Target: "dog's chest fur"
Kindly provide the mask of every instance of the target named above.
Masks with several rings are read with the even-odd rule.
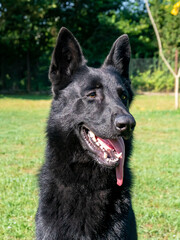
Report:
[[[51,227],[50,235],[53,235],[53,228],[57,228],[55,239],[104,239],[121,239],[120,236],[125,234],[129,229],[124,228],[131,204],[129,196],[129,192],[124,189],[121,192],[117,189],[113,191],[110,189],[102,189],[96,190],[97,179],[93,184],[92,179],[90,182],[94,189],[89,190],[89,187],[81,184],[77,184],[66,186],[59,181],[54,176],[55,182],[50,177],[50,182],[46,181],[46,191],[50,193],[48,198],[45,194],[46,199],[44,209],[45,209],[43,218],[46,219],[46,225],[48,222]],[[45,168],[44,170],[45,175],[47,175]],[[95,168],[93,175],[96,174]]]

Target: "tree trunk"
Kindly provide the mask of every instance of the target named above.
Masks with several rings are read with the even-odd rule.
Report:
[[[179,105],[178,97],[180,96],[178,96],[179,92],[179,77],[180,76],[176,75],[175,80],[175,109],[178,109]]]
[[[178,73],[178,49],[176,49],[175,54],[175,72],[177,76]]]
[[[30,63],[30,58],[29,51],[28,49],[26,58],[27,66],[27,92],[29,93],[31,90],[31,78]]]
[[[178,97],[179,89],[179,83],[178,68],[178,49],[176,49],[175,54],[175,71],[176,75],[175,80],[175,108],[178,109],[179,105],[179,99],[178,101],[179,95]]]
[[[3,57],[1,57],[1,77],[0,75],[1,81],[2,89],[6,89],[5,75],[5,70],[4,72],[5,68],[5,65]]]
[[[163,51],[161,41],[157,27],[153,17],[152,16],[151,12],[149,7],[148,0],[144,0],[145,2],[146,8],[150,19],[154,29],[158,43],[159,51],[159,53],[162,59],[166,65],[170,72],[171,72],[175,79],[175,109],[178,109],[179,104],[178,99],[179,84],[180,72],[180,67],[178,71],[178,55],[176,52],[177,55],[175,55],[177,59],[177,60],[175,60],[177,63],[177,73],[173,70],[169,63],[166,59],[163,53]]]

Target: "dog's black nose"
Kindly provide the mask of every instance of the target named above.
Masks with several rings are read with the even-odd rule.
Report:
[[[116,116],[115,121],[115,126],[117,130],[118,130],[120,134],[125,135],[123,134],[127,135],[125,134],[129,135],[134,129],[136,124],[134,117],[133,119],[133,116],[129,115],[125,115],[121,116]]]

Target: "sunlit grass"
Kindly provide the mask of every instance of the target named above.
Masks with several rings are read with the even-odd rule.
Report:
[[[136,118],[137,124],[135,133],[134,152],[131,165],[135,176],[135,182],[133,192],[133,203],[136,213],[139,236],[140,239],[151,239],[155,240],[168,239],[180,239],[180,235],[179,231],[180,227],[180,200],[179,196],[180,170],[179,166],[180,154],[180,111],[174,111],[174,96],[138,96],[137,97],[132,106],[132,112]]]
[[[151,239],[156,240],[165,239],[180,239],[178,231],[180,228],[180,217],[179,180],[180,172],[179,168],[180,152],[180,111],[174,111],[174,100],[173,96],[137,96],[132,106],[131,111],[135,117],[137,122],[134,145],[135,147],[131,162],[135,178],[133,190],[133,203],[137,220],[139,239]],[[0,178],[1,182],[0,187],[0,214],[1,218],[0,235],[0,239],[7,240],[22,239],[29,240],[34,238],[34,218],[37,206],[38,197],[37,176],[38,171],[43,161],[44,156],[45,138],[45,127],[50,105],[50,97],[44,96],[19,96],[5,97],[1,96],[0,101]]]

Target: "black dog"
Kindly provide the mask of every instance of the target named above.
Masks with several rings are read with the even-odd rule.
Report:
[[[132,209],[130,192],[131,182],[131,175],[128,163],[132,148],[132,133],[135,126],[135,121],[128,109],[133,97],[128,72],[130,57],[130,47],[127,35],[123,35],[117,39],[101,68],[95,69],[87,66],[78,42],[66,28],[61,28],[52,57],[49,74],[54,95],[47,128],[46,162],[42,168],[40,176],[40,195],[39,206],[36,217],[36,232],[37,240],[94,240],[137,239],[135,217]]]

